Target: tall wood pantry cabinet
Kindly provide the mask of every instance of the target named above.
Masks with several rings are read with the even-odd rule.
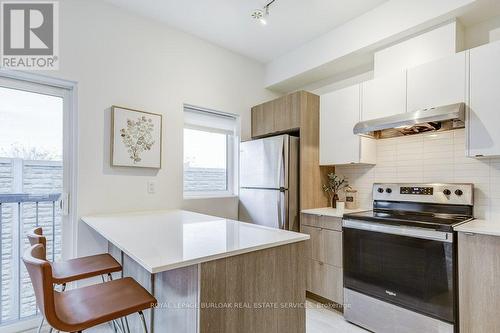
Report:
[[[328,199],[324,194],[321,186],[325,180],[324,172],[320,169],[319,162],[319,96],[305,91],[298,91],[252,107],[251,112],[251,134],[253,139],[288,133],[299,135],[300,141],[300,209],[323,207],[328,205]]]

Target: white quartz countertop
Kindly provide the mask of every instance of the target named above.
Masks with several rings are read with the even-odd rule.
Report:
[[[467,232],[479,234],[498,236],[500,236],[500,222],[489,221],[482,219],[475,219],[475,220],[459,225],[454,228],[455,231],[463,232]]]
[[[370,210],[370,209],[363,208],[355,209],[336,209],[328,207],[323,208],[309,209],[301,210],[301,213],[317,215],[336,217],[343,217],[344,214],[360,212]]]
[[[83,221],[102,236],[142,266],[152,274],[222,258],[301,241],[309,240],[309,235],[277,229],[181,210],[171,210],[82,217]]]

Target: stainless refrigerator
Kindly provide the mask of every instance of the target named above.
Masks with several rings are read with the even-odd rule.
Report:
[[[298,231],[299,227],[298,217],[299,151],[299,138],[287,135],[281,135],[272,137],[243,142],[240,145],[240,181],[239,204],[239,220],[270,227]]]

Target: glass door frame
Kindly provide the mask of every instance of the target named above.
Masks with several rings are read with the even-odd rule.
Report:
[[[12,89],[15,89],[59,97],[63,99],[63,185],[61,226],[62,232],[62,255],[63,259],[71,259],[77,254],[78,214],[77,197],[78,175],[78,119],[77,82],[66,80],[29,72],[5,70],[0,70],[0,86]],[[39,318],[32,319],[22,320],[16,323],[2,327],[2,331],[9,332],[16,332],[32,328],[39,322]]]

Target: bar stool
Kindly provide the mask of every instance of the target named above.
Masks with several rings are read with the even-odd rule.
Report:
[[[42,244],[36,244],[27,249],[22,258],[30,277],[35,293],[37,304],[49,324],[54,328],[61,331],[78,333],[101,324],[121,318],[134,313],[138,313],[141,319],[144,332],[147,333],[147,327],[143,311],[152,307],[158,302],[155,298],[132,278],[125,278],[62,292],[55,291],[53,287],[54,282],[51,265],[44,257],[46,252]]]
[[[102,277],[103,282],[105,282],[104,276],[107,275],[110,281],[112,278],[111,273],[122,271],[121,265],[109,254],[98,254],[100,255],[95,255],[78,258],[65,261],[55,262],[50,263],[52,270],[52,279],[54,284],[62,286],[62,291],[65,291],[67,283],[98,276]],[[45,236],[43,236],[43,230],[40,226],[28,233],[27,237],[31,245],[41,244],[43,246],[42,259],[46,261],[46,247],[47,241]],[[40,332],[44,322],[44,317],[42,320],[38,328],[37,332]]]

